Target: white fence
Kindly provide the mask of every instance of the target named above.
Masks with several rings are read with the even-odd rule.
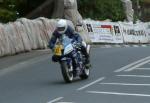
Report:
[[[0,24],[0,56],[11,55],[22,52],[29,51],[36,49],[43,49],[47,48],[48,42],[55,28],[57,20],[52,19],[40,18],[34,20],[30,20],[23,18],[13,22],[12,22],[5,24]],[[107,22],[88,20],[84,20],[85,27],[86,31],[82,28],[80,31],[84,40],[88,42],[91,40],[92,43],[141,43],[150,43],[150,23],[143,23],[133,24],[121,22]],[[70,22],[69,26],[70,25],[74,26]]]

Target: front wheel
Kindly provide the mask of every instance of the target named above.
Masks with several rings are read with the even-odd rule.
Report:
[[[81,75],[80,76],[81,79],[87,79],[89,77],[90,73],[90,68],[88,67],[87,69],[84,65],[84,69]],[[88,44],[86,48],[87,50],[88,55],[89,53],[89,57],[90,59],[90,54],[91,46],[89,45]]]
[[[61,69],[63,77],[66,83],[71,83],[73,80],[73,67],[66,64],[68,63],[66,61],[62,61],[61,64]]]
[[[87,79],[89,77],[90,73],[90,69],[89,68],[85,68],[80,76],[81,79]]]
[[[91,46],[89,45],[87,45],[86,50],[87,48],[87,53],[90,55]]]

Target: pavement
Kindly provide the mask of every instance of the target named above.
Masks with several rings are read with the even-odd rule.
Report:
[[[91,61],[92,67],[89,79],[85,80],[81,80],[77,78],[70,84],[66,84],[63,79],[61,73],[59,64],[51,62],[51,55],[49,50],[45,51],[33,51],[37,53],[21,54],[17,56],[2,58],[0,60],[0,65],[1,69],[0,74],[0,103],[149,103],[150,101],[150,80],[149,82],[150,76],[150,46],[126,47],[116,47],[112,46],[108,48],[102,48],[99,46],[93,46],[91,52]]]
[[[48,49],[44,50],[34,50],[30,52],[21,53],[16,55],[1,57],[0,60],[0,70],[1,70],[5,68],[10,67],[17,64],[30,60],[34,58],[49,54],[52,52]]]

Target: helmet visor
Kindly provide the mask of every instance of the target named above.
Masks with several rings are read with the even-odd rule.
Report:
[[[56,29],[60,32],[64,32],[65,31],[65,27],[59,27]]]

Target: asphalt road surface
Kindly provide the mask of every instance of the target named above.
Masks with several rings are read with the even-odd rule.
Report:
[[[24,54],[17,56],[4,58],[0,59],[0,103],[150,103],[150,47],[129,47],[119,48],[115,47],[111,48],[105,48],[93,47],[91,51],[91,60],[92,66],[91,73],[89,79],[85,80],[80,80],[79,78],[75,79],[73,83],[67,85],[63,80],[60,69],[59,64],[51,62],[51,56],[49,52],[36,56],[37,55],[32,56],[27,59],[23,60],[18,58],[28,57],[28,54]],[[16,63],[13,61],[17,61]]]

